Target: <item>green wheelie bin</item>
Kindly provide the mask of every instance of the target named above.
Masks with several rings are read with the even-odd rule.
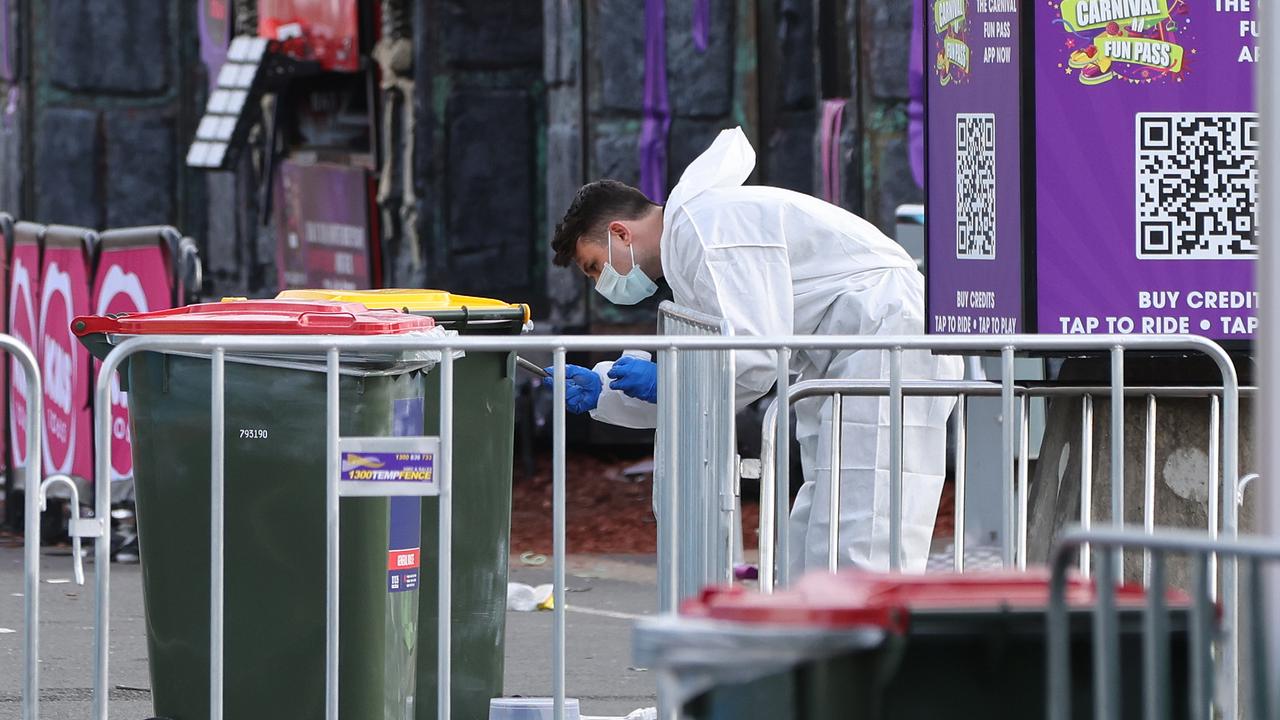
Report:
[[[229,718],[324,718],[326,543],[326,377],[323,357],[228,353],[225,366],[224,714]],[[208,356],[147,352],[132,356],[120,373],[121,389],[127,392],[136,475],[137,515],[154,712],[171,720],[202,720],[209,717],[210,499],[210,362]],[[343,498],[340,531],[340,715],[344,720],[413,719],[416,656],[420,655],[416,633],[420,567],[389,559],[418,556],[422,505],[417,498]],[[149,334],[358,336],[439,332],[428,318],[368,310],[357,304],[266,302],[216,303],[134,315],[76,318],[72,328],[100,359],[123,337]],[[344,353],[340,386],[340,433],[345,437],[423,435],[424,371],[432,364],[431,353],[365,355]]]
[[[468,352],[454,363],[454,446],[452,478],[454,509],[452,640],[452,715],[455,720],[483,720],[488,717],[490,698],[503,696],[503,686],[514,429],[514,352]],[[456,295],[438,290],[384,289],[365,291],[296,290],[282,292],[277,299],[358,302],[372,309],[392,309],[432,318],[437,326],[466,335],[519,335],[529,323],[529,306],[508,304],[497,300]],[[417,659],[418,720],[436,720],[436,648],[438,595],[435,574],[426,573],[419,605],[420,652]],[[424,567],[436,566],[437,499],[424,498],[422,520]],[[426,378],[425,424],[428,435],[439,431],[439,374],[433,370]]]
[[[790,588],[768,595],[731,588],[710,589],[683,605],[680,616],[641,621],[634,634],[635,660],[659,672],[660,683],[676,694],[682,717],[698,720],[850,720],[881,718],[920,720],[940,717],[1017,719],[1043,716],[1047,700],[1047,614],[1050,578],[1045,571],[919,575],[883,574],[852,570],[835,575],[811,574]],[[1094,589],[1090,582],[1073,578],[1067,587],[1073,718],[1091,717],[1093,692],[1091,654]],[[1143,717],[1143,667],[1142,628],[1145,591],[1136,585],[1117,588],[1120,664],[1124,687],[1120,718]],[[1187,599],[1174,596],[1170,605],[1170,657],[1186,657],[1190,616]],[[1171,687],[1186,687],[1189,679],[1187,663],[1170,663]],[[1191,717],[1186,696],[1178,693],[1168,709],[1170,719]]]

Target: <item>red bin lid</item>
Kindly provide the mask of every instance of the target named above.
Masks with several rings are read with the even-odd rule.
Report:
[[[957,574],[911,575],[849,570],[833,575],[821,573],[806,576],[790,588],[770,595],[748,592],[740,588],[710,588],[699,597],[688,600],[680,609],[683,616],[745,623],[826,628],[873,626],[896,632],[904,631],[912,611],[994,611],[1004,609],[1042,610],[1048,607],[1050,575],[1041,569],[1022,572],[1000,571]],[[1074,577],[1068,579],[1066,598],[1070,606],[1091,605],[1095,599],[1094,583]],[[1145,592],[1140,586],[1122,585],[1117,588],[1117,606],[1136,607],[1145,601]],[[1170,592],[1170,603],[1185,602],[1185,596]]]
[[[391,335],[433,329],[434,321],[429,317],[410,315],[391,310],[370,310],[358,303],[306,302],[271,300],[254,300],[232,303],[206,303],[153,312],[124,314],[117,316],[83,316],[75,318],[71,326],[77,336],[97,334],[149,335]]]

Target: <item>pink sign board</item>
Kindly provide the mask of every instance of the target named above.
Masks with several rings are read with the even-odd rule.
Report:
[[[12,239],[12,229],[10,225],[5,234],[0,234],[0,278],[4,278],[7,283],[9,256],[9,244]],[[6,463],[8,456],[7,450],[8,432],[0,432],[0,463]],[[7,287],[5,292],[0,292],[0,318],[8,318]],[[0,362],[0,387],[8,387],[8,362]]]
[[[103,237],[95,280],[92,313],[97,315],[145,312],[170,308],[172,304],[172,280],[169,259],[160,236],[155,236],[153,242],[128,242],[114,243],[109,234]],[[115,481],[131,477],[133,473],[127,395],[121,391],[118,372],[111,387],[111,479]],[[93,378],[97,375],[99,363],[95,360]]]
[[[46,474],[65,474],[92,480],[92,413],[90,407],[90,355],[71,330],[71,318],[90,313],[90,303],[88,258],[80,232],[51,228],[46,235],[46,245],[43,256],[39,299],[39,349],[44,387],[43,460]]]
[[[39,235],[17,232],[13,248],[7,309],[9,333],[29,347],[39,360],[39,350],[37,342],[40,250]],[[12,450],[13,468],[25,468],[27,461],[27,412],[29,393],[25,375],[15,359],[9,358],[10,413],[9,420],[9,443]]]

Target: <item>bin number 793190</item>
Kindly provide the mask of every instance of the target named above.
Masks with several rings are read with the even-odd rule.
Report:
[[[264,439],[268,439],[268,430],[264,428],[241,428],[239,431],[239,435],[240,439],[250,439],[255,440]]]

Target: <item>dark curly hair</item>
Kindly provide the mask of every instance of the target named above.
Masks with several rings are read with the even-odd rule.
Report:
[[[575,261],[578,240],[584,236],[604,238],[606,224],[615,220],[634,220],[643,217],[650,209],[658,206],[650,201],[641,191],[622,182],[606,179],[584,185],[576,194],[563,218],[556,226],[552,246],[555,253],[554,262],[557,266],[566,267]]]

